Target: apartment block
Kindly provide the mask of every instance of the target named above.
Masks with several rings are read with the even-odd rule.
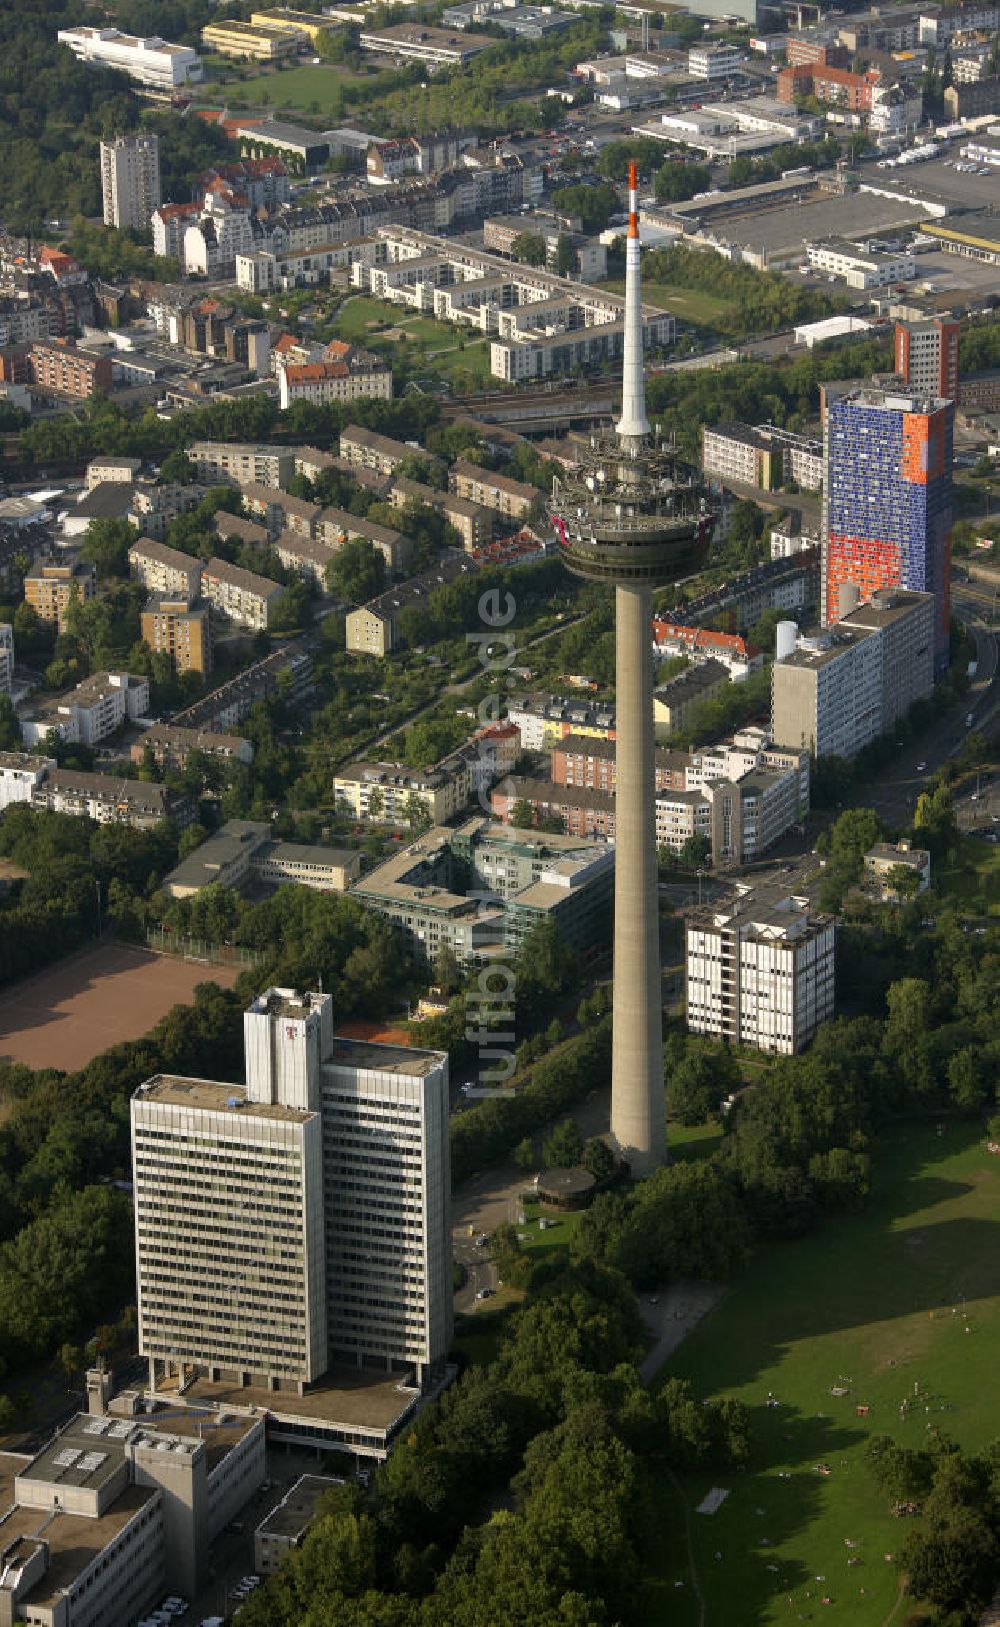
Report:
[[[932,318],[922,321],[897,321],[894,334],[895,354],[895,370],[908,390],[925,397],[956,401],[960,399],[958,346],[960,326],[958,322],[944,318]]]
[[[778,1055],[795,1055],[809,1043],[821,1023],[835,1015],[835,923],[831,917],[811,913],[807,900],[739,888],[736,901],[693,912],[686,921],[686,1012],[689,1031]]]
[[[464,549],[470,553],[487,546],[492,539],[494,527],[494,513],[484,507],[455,495],[403,477],[396,477],[388,494],[392,506],[401,509],[414,502],[433,508],[440,512],[457,533]]]
[[[823,447],[820,441],[766,424],[759,426],[730,423],[703,429],[702,461],[705,473],[724,481],[736,481],[767,490],[774,490],[792,481],[809,490],[818,490],[823,483]]]
[[[494,816],[506,824],[511,824],[520,805],[529,805],[536,826],[550,823],[567,836],[613,843],[616,837],[615,797],[611,792],[588,785],[509,775],[490,791],[490,807]]]
[[[655,616],[653,623],[653,648],[654,660],[661,661],[677,655],[686,655],[694,665],[713,660],[723,665],[734,682],[742,682],[763,665],[763,653],[741,635],[725,633],[693,624],[671,622]]]
[[[231,564],[214,556],[204,568],[202,578],[202,593],[223,619],[257,630],[266,631],[284,591],[281,585],[269,579]]]
[[[541,494],[537,488],[504,475],[488,471],[459,458],[449,470],[449,487],[455,494],[482,507],[493,510],[506,518],[523,519],[527,517],[535,504],[541,500]]]
[[[128,558],[131,574],[153,593],[176,595],[192,599],[199,595],[201,583],[202,563],[199,559],[148,537],[141,537],[129,550]]]
[[[154,652],[167,653],[176,672],[194,671],[206,677],[211,672],[213,664],[213,640],[210,607],[205,603],[195,602],[183,595],[159,593],[151,596],[140,615],[141,636]]]
[[[616,741],[572,733],[561,737],[551,744],[551,777],[554,784],[597,789],[611,793],[616,789]],[[657,746],[654,753],[654,783],[656,790],[672,787],[683,788],[689,756],[686,752]]]
[[[247,481],[241,487],[244,506],[251,516],[263,523],[272,539],[284,530],[305,537],[314,535],[321,512],[321,506],[295,497],[274,487]]]
[[[346,646],[349,651],[381,658],[400,646],[401,638],[401,617],[406,608],[421,609],[435,590],[477,570],[477,564],[461,551],[452,549],[440,552],[432,567],[420,575],[393,587],[367,604],[349,613],[346,618]]]
[[[92,459],[87,465],[86,474],[86,489],[89,494],[98,484],[110,483],[131,485],[138,481],[142,467],[142,459],[119,456],[105,456]]]
[[[834,755],[850,758],[892,726],[916,700],[930,693],[934,682],[934,602],[931,595],[895,590],[877,593],[830,628],[813,630],[799,637],[794,651],[776,660],[772,672],[772,733],[777,742],[810,752],[815,757]]]
[[[55,759],[45,758],[33,753],[0,751],[0,813],[9,806],[19,803],[30,804],[35,791],[42,783],[47,773],[56,767]]]
[[[38,390],[87,399],[98,393],[110,394],[113,387],[113,369],[110,357],[93,355],[78,349],[74,341],[66,339],[55,339],[47,341],[35,341],[30,348],[28,363],[30,380]]]
[[[385,475],[393,475],[402,461],[415,455],[422,456],[421,449],[355,425],[351,425],[341,431],[339,443],[340,458],[349,464],[370,469]]]
[[[326,568],[335,556],[336,550],[325,543],[311,538],[298,536],[290,531],[283,531],[274,542],[274,550],[281,564],[290,570],[294,570],[314,581],[320,592],[326,592]]]
[[[90,675],[72,690],[61,696],[45,699],[21,714],[21,732],[26,745],[31,746],[44,743],[50,733],[54,733],[65,743],[80,743],[91,747],[106,738],[128,721],[135,721],[147,711],[149,702],[149,682],[147,678],[124,673],[101,671]]]
[[[468,778],[440,767],[414,771],[403,764],[365,761],[352,764],[335,772],[332,783],[332,793],[335,805],[353,818],[366,823],[404,826],[418,815],[429,824],[442,824],[466,805],[469,794]]]
[[[250,764],[253,759],[253,747],[250,741],[241,737],[214,731],[168,724],[155,724],[146,730],[130,749],[131,761],[140,766],[148,749],[158,766],[183,768],[192,752],[220,759],[225,762]]]
[[[100,143],[104,223],[109,226],[145,232],[149,230],[151,217],[161,200],[158,136],[152,132],[137,130]]]
[[[271,988],[254,1000],[244,1015],[246,1086],[160,1076],[139,1087],[132,1104],[140,1347],[153,1369],[302,1394],[337,1363],[415,1373],[418,1384],[441,1370],[451,1337],[451,1254],[449,1218],[448,1065],[445,1053],[343,1039],[333,1034],[331,996]]]
[[[391,364],[371,352],[355,350],[348,357],[287,365],[278,372],[280,410],[286,410],[299,400],[320,405],[352,402],[369,399],[390,400],[393,392]]]
[[[701,663],[689,666],[656,688],[653,694],[654,729],[657,739],[663,739],[684,728],[698,708],[721,693],[730,680],[728,669],[722,662],[709,659]]]
[[[32,792],[31,804],[37,809],[59,812],[78,817],[88,817],[99,823],[122,824],[142,829],[151,829],[162,820],[169,819],[179,826],[189,825],[194,815],[189,798],[162,785],[120,779],[113,776],[65,769],[52,769]]]
[[[950,401],[866,387],[833,395],[826,408],[824,430],[826,472],[823,509],[822,617],[825,626],[837,621],[843,612],[842,587],[853,584],[862,600],[885,588],[897,587],[932,595],[935,603],[935,672],[938,677],[947,669],[950,625],[950,550],[952,515],[952,463],[954,403]]]
[[[254,546],[267,547],[271,540],[271,534],[266,526],[248,519],[242,515],[233,515],[224,510],[220,510],[216,514],[212,523],[215,534],[224,540],[234,539],[241,543],[248,543]]]
[[[399,575],[405,571],[413,552],[413,540],[402,533],[379,523],[335,507],[322,509],[315,522],[315,536],[334,551],[350,539],[359,538],[368,540],[385,561],[387,576]]]
[[[566,736],[583,736],[600,740],[615,740],[616,716],[613,708],[604,703],[551,695],[513,695],[507,703],[507,718],[519,731],[522,749],[529,751],[547,750]]]
[[[187,447],[187,455],[197,469],[199,481],[210,485],[231,484],[242,487],[251,484],[271,488],[281,488],[291,480],[295,471],[294,449],[277,445],[197,441]]]

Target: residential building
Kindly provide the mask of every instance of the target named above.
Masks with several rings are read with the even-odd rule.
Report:
[[[887,252],[836,238],[807,244],[807,262],[810,267],[842,280],[849,287],[860,290],[866,290],[915,279],[917,272],[917,259],[910,251]]]
[[[281,564],[288,569],[297,571],[313,581],[321,592],[326,592],[326,568],[335,556],[336,550],[325,543],[309,537],[303,537],[289,531],[282,531],[273,544],[274,550]]]
[[[821,441],[770,425],[751,426],[735,422],[713,427],[705,426],[702,433],[702,460],[705,473],[724,481],[742,483],[772,491],[792,481],[808,490],[820,490],[823,476],[823,447]]]
[[[67,46],[79,60],[114,69],[125,74],[144,87],[164,91],[173,91],[186,84],[200,81],[203,76],[203,63],[193,48],[168,43],[157,37],[142,38],[124,33],[113,27],[63,28],[56,33],[57,42]]]
[[[300,1395],[337,1361],[415,1373],[418,1385],[441,1372],[451,1338],[451,1256],[449,1218],[448,1065],[445,1053],[344,1039],[333,1034],[331,996],[269,988],[244,1013],[246,1086],[158,1076],[141,1085],[131,1101],[140,1346],[152,1369],[176,1373],[183,1384],[197,1374]]]
[[[508,825],[512,823],[519,808],[528,805],[536,825],[544,822],[547,828],[557,828],[567,836],[613,843],[616,837],[615,797],[611,792],[586,785],[543,780],[529,777],[511,775],[504,778],[490,793],[490,808],[495,817]]]
[[[403,477],[396,477],[389,490],[388,498],[393,507],[404,510],[409,503],[414,502],[438,510],[457,533],[465,550],[471,552],[484,547],[493,539],[494,513],[480,505],[455,495]]]
[[[842,585],[854,584],[863,600],[882,588],[899,587],[933,596],[935,607],[935,674],[941,676],[947,668],[950,625],[950,548],[952,513],[952,457],[954,405],[952,401],[867,387],[834,395],[828,402],[824,423],[825,474],[823,512],[822,620],[826,626],[838,620],[843,610]]]
[[[850,759],[905,715],[914,702],[932,691],[934,679],[934,601],[931,595],[886,588],[844,616],[834,626],[800,635],[793,651],[776,659],[772,671],[772,735],[782,745],[806,750],[814,757],[838,756]]]
[[[192,671],[207,677],[213,665],[213,644],[211,614],[208,604],[196,602],[184,595],[156,593],[149,598],[141,613],[141,637],[152,651],[168,654],[177,673]]]
[[[361,854],[355,850],[341,850],[273,840],[269,823],[232,819],[222,825],[165,876],[162,889],[173,899],[192,896],[208,885],[217,884],[240,890],[254,883],[280,885],[294,882],[321,891],[345,891],[361,874]]]
[[[875,90],[881,81],[881,72],[876,68],[859,74],[846,69],[816,64],[801,64],[782,69],[776,76],[776,92],[779,101],[791,104],[810,94],[822,103],[844,108],[853,113],[871,114]]]
[[[152,592],[196,598],[200,592],[202,568],[202,562],[197,558],[147,537],[142,537],[128,550],[130,573]]]
[[[29,350],[28,365],[30,380],[37,390],[76,397],[88,398],[98,393],[110,394],[113,387],[113,364],[108,356],[91,354],[77,348],[75,341],[68,339],[54,339],[47,341],[35,341]]]
[[[945,89],[943,95],[946,117],[953,122],[1000,114],[1000,75],[993,74],[976,80],[953,84]]]
[[[161,200],[158,136],[148,131],[135,131],[100,143],[104,224],[121,229],[132,229],[144,233],[149,229],[151,217]]]
[[[919,40],[921,44],[941,48],[949,44],[956,35],[983,30],[996,32],[1000,27],[1000,4],[988,3],[976,3],[946,8],[930,7],[921,11],[919,19]]]
[[[322,509],[315,522],[315,536],[332,550],[339,548],[345,541],[356,538],[368,540],[385,561],[387,576],[396,576],[405,571],[413,551],[413,540],[392,528],[334,507]]]
[[[187,455],[196,467],[199,480],[210,485],[231,484],[242,487],[251,484],[280,489],[291,480],[295,471],[295,449],[278,445],[196,441],[187,448]]]
[[[831,917],[811,912],[807,900],[741,888],[733,903],[713,905],[689,915],[686,922],[686,1018],[689,1031],[778,1055],[795,1055],[809,1043],[821,1023],[835,1015],[835,923]]]
[[[305,537],[313,535],[322,512],[321,506],[295,497],[275,487],[248,482],[241,487],[244,509],[264,524],[271,540],[284,531]]]
[[[359,37],[361,49],[372,53],[391,56],[403,62],[412,61],[422,63],[429,68],[462,66],[483,51],[495,46],[497,42],[490,37],[464,32],[457,35],[449,31],[420,24],[401,23],[382,29],[362,28]]]
[[[401,620],[405,611],[422,609],[434,590],[479,569],[475,562],[459,550],[441,550],[432,567],[420,575],[391,588],[367,604],[349,612],[346,618],[346,646],[349,651],[381,658],[398,648],[402,640]]]
[[[291,195],[289,173],[286,164],[274,155],[257,158],[242,158],[235,161],[216,164],[198,178],[196,189],[202,196],[220,181],[227,187],[245,196],[252,210],[274,210],[289,203]]]
[[[469,798],[468,775],[455,772],[442,765],[425,770],[414,770],[401,763],[360,761],[334,772],[331,789],[335,806],[351,817],[365,823],[399,826],[423,822],[428,825],[441,825],[465,806]]]
[[[879,842],[864,854],[865,877],[871,879],[883,899],[898,899],[899,894],[891,875],[895,871],[904,871],[916,877],[916,892],[921,893],[929,887],[931,874],[931,856],[928,850],[914,847],[909,840],[902,839],[897,843]]]
[[[728,79],[739,71],[743,58],[738,46],[730,44],[706,44],[691,47],[688,52],[687,69],[690,77],[711,83]]]
[[[224,619],[261,631],[266,631],[284,591],[281,585],[269,579],[231,564],[214,556],[204,568],[202,576],[202,591],[204,596]]]
[[[96,593],[96,568],[91,564],[78,560],[57,563],[43,560],[35,564],[24,577],[24,598],[42,622],[56,625],[60,633],[67,631],[67,614],[71,604],[90,600]]]
[[[482,507],[493,510],[506,518],[517,520],[527,518],[535,504],[543,500],[539,489],[500,473],[488,471],[463,459],[457,459],[449,470],[449,487],[457,495]]]
[[[679,655],[686,655],[694,665],[714,661],[723,665],[734,682],[742,682],[763,665],[763,656],[760,650],[741,635],[724,633],[692,624],[679,624],[656,617],[653,621],[653,658],[660,661]]]
[[[220,181],[206,193],[195,216],[187,221],[183,236],[181,260],[185,274],[212,278],[227,277],[234,273],[237,255],[247,253],[253,244],[253,229],[250,210],[244,194],[235,192]]]
[[[175,716],[174,722],[183,726],[225,730],[231,729],[245,718],[256,703],[279,693],[291,704],[298,703],[311,693],[314,686],[312,663],[308,653],[286,647],[276,649]]]
[[[346,357],[283,367],[278,374],[280,408],[285,411],[297,401],[307,401],[317,405],[372,399],[392,399],[392,370],[388,361],[366,350],[352,349]]]
[[[662,740],[684,728],[699,707],[719,694],[730,681],[728,670],[724,664],[712,658],[701,663],[689,666],[656,688],[653,694],[654,727],[656,738]]]
[[[201,32],[201,43],[209,50],[223,56],[255,61],[273,61],[296,54],[303,39],[303,35],[263,23],[249,23],[233,19],[226,19],[204,25]]]
[[[159,257],[172,259],[183,263],[185,236],[188,226],[196,224],[201,211],[201,203],[197,201],[161,204],[151,215],[151,223],[154,253]]]
[[[351,465],[369,469],[383,475],[394,475],[399,463],[415,455],[422,456],[420,448],[355,425],[351,425],[340,432],[339,453],[341,460]]]
[[[213,523],[214,532],[224,541],[234,539],[240,543],[244,543],[267,548],[272,540],[270,532],[266,526],[250,520],[242,515],[233,515],[224,510],[216,512]]]
[[[510,697],[507,704],[507,720],[518,728],[522,749],[526,751],[547,750],[565,736],[583,736],[601,740],[615,740],[615,711],[606,703],[589,701],[585,699],[535,694]]]
[[[11,624],[0,622],[0,694],[10,695],[13,683],[14,665],[14,651],[13,630]]]
[[[821,545],[821,537],[819,529],[813,529],[810,524],[804,523],[801,515],[795,512],[789,512],[770,531],[770,558],[774,560],[791,558],[796,554],[806,551],[818,550]]]
[[[249,740],[217,731],[183,727],[173,724],[153,724],[132,746],[130,752],[131,760],[138,765],[142,763],[148,750],[158,766],[184,768],[191,752],[218,758],[227,763],[239,762],[249,765],[253,759],[253,746]]]
[[[553,784],[588,788],[613,793],[616,788],[616,743],[614,739],[569,733],[551,743],[551,776]],[[656,790],[668,788],[684,788],[689,753],[657,746],[654,753],[654,785]]]
[[[0,812],[13,804],[30,804],[36,791],[50,771],[56,767],[55,759],[42,757],[33,753],[0,751]]]
[[[961,399],[959,380],[959,322],[949,318],[931,318],[919,321],[897,321],[895,325],[895,370],[908,391],[920,396],[956,401]]]
[[[450,947],[464,968],[507,959],[534,926],[552,919],[566,942],[585,955],[606,944],[613,883],[613,849],[599,843],[515,829],[477,816],[456,828],[435,826],[357,883],[351,893],[360,903],[399,925],[409,953],[421,964],[430,964],[441,947]]]
[[[141,459],[118,456],[107,456],[92,459],[87,465],[85,481],[87,493],[93,491],[98,485],[107,483],[132,485],[138,480],[142,466]]]
[[[97,744],[128,722],[135,721],[144,715],[149,705],[149,679],[125,673],[101,671],[93,673],[64,695],[43,700],[31,709],[22,712],[20,719],[22,737],[27,746],[43,744],[50,734],[55,734],[65,743]]]
[[[31,804],[37,809],[88,817],[99,823],[123,824],[142,829],[152,828],[162,820],[169,819],[181,827],[190,823],[194,814],[189,798],[162,785],[122,779],[109,775],[55,768],[49,771],[43,781],[33,790]]]

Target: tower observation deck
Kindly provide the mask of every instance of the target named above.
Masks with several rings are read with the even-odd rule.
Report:
[[[565,564],[574,574],[616,587],[616,849],[611,1137],[635,1175],[645,1175],[662,1161],[666,1152],[657,862],[655,840],[654,742],[652,687],[652,590],[697,572],[706,558],[714,523],[700,475],[651,431],[646,412],[636,167],[630,166],[630,207],[627,252],[622,414],[614,432],[595,436],[576,467],[553,482],[552,516]]]

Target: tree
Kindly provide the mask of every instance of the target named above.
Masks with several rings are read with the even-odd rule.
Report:
[[[711,855],[711,839],[699,833],[686,838],[682,846],[680,854],[681,862],[691,869],[696,869],[706,864]]]
[[[524,798],[514,801],[511,813],[511,823],[515,828],[524,829],[532,829],[535,823],[533,803]]]
[[[555,261],[555,270],[559,276],[568,277],[577,270],[578,262],[577,251],[572,237],[566,233],[560,233],[557,242]]]
[[[183,450],[175,449],[164,458],[160,466],[159,484],[172,484],[190,485],[196,482],[198,472],[195,465]]]
[[[513,257],[520,262],[531,266],[544,267],[547,259],[547,252],[545,239],[541,234],[525,231],[518,234],[513,241],[512,248]]]
[[[442,944],[434,958],[432,968],[435,985],[439,987],[444,995],[450,995],[458,989],[461,983],[461,970],[455,951],[447,944]]]
[[[404,815],[412,833],[416,835],[429,828],[433,822],[432,817],[427,808],[426,804],[416,791],[409,793],[404,809]]]
[[[516,1146],[513,1153],[514,1161],[518,1168],[526,1172],[531,1171],[536,1165],[533,1140],[530,1136],[522,1139]]]
[[[920,875],[914,867],[903,864],[897,864],[890,867],[885,878],[885,884],[889,894],[904,903],[913,899],[920,890]]]
[[[596,186],[580,184],[559,188],[553,193],[552,202],[556,210],[570,217],[579,218],[585,231],[592,232],[604,230],[611,215],[618,207],[617,193],[613,187],[605,182]]]
[[[385,582],[385,560],[368,538],[352,538],[342,544],[326,568],[327,585],[331,592],[348,603],[362,604],[377,596],[383,589]]]
[[[579,1164],[584,1150],[584,1143],[582,1135],[578,1127],[572,1119],[568,1118],[550,1132],[543,1142],[542,1151],[545,1164],[551,1167],[567,1167]]]
[[[139,538],[139,532],[125,520],[97,518],[89,523],[80,551],[81,558],[95,565],[100,577],[128,575],[128,551]]]
[[[601,1137],[592,1137],[586,1141],[580,1161],[585,1169],[599,1182],[609,1179],[616,1169],[615,1154]]]

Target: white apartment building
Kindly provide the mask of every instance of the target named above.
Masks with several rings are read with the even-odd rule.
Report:
[[[253,233],[249,208],[236,204],[217,192],[206,193],[199,215],[188,224],[183,234],[182,265],[185,274],[213,277],[232,273],[237,255],[247,253],[252,246]]]
[[[821,538],[819,530],[802,524],[798,516],[789,514],[781,519],[770,531],[770,556],[772,560],[777,559],[790,558],[796,554],[820,546]]]
[[[258,630],[267,630],[274,611],[284,591],[281,585],[269,579],[231,564],[214,556],[202,571],[202,594],[224,619]]]
[[[155,133],[138,131],[117,136],[112,141],[102,141],[100,145],[104,224],[122,229],[148,230],[153,212],[161,202],[161,189],[158,138]]]
[[[710,907],[690,915],[686,924],[686,1017],[688,1030],[779,1055],[796,1054],[812,1039],[820,1023],[832,1017],[835,1009],[835,922],[828,916],[810,914],[808,901],[790,896],[756,894],[744,887],[734,903]]]
[[[173,90],[185,84],[200,81],[203,76],[203,63],[193,48],[168,43],[157,36],[144,38],[124,33],[113,27],[82,27],[58,30],[56,41],[69,47],[79,60],[115,69],[150,89]]]
[[[883,252],[862,244],[856,244],[837,239],[807,244],[807,259],[810,267],[843,280],[848,287],[862,290],[915,279],[917,273],[917,260],[910,252]]]
[[[297,401],[305,401],[317,405],[366,399],[392,399],[392,367],[380,358],[365,352],[366,360],[359,357],[292,364],[280,368],[278,373],[280,410],[285,411]]]
[[[132,1120],[140,1347],[155,1379],[157,1368],[300,1392],[335,1362],[416,1371],[420,1381],[446,1358],[452,1323],[448,1129],[448,1062],[444,1053],[342,1040],[332,1033],[332,997],[269,988],[244,1013],[246,1087],[159,1076],[140,1087],[132,1100]]]
[[[0,813],[11,804],[22,803],[30,804],[35,791],[45,778],[48,772],[56,767],[55,759],[45,758],[32,753],[0,751]]]
[[[403,826],[407,824],[412,810],[419,807],[432,825],[443,824],[467,804],[470,789],[468,771],[456,774],[443,766],[417,771],[399,763],[361,761],[336,771],[331,784],[335,807],[364,823]]]
[[[688,54],[688,72],[691,77],[704,80],[710,83],[728,78],[739,71],[742,60],[742,53],[737,46],[729,44],[708,44],[690,47]]]
[[[135,721],[144,715],[149,705],[149,682],[147,677],[115,672],[98,672],[91,675],[66,694],[41,703],[37,708],[21,715],[21,735],[27,747],[43,743],[53,732],[64,742],[93,746],[113,733],[127,721]]]
[[[196,598],[200,592],[202,569],[201,561],[166,544],[146,537],[142,537],[130,548],[128,556],[131,574],[152,592],[182,595],[188,598]]]
[[[13,683],[14,663],[14,653],[13,630],[11,624],[0,622],[0,694],[10,695]]]
[[[295,474],[295,449],[267,443],[234,443],[210,441],[195,441],[187,449],[187,455],[197,468],[199,480],[211,484],[234,484],[238,486],[254,483],[271,488],[283,488]]]

